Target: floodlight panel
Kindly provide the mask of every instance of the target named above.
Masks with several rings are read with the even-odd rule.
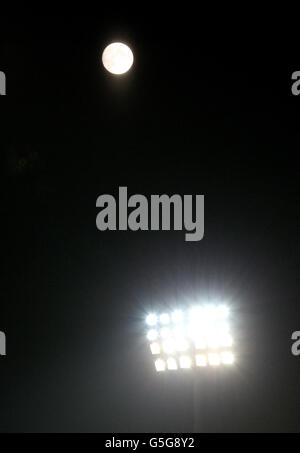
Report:
[[[178,324],[178,323],[182,323],[184,320],[184,315],[182,311],[180,310],[175,310],[172,314],[172,319],[173,323]]]
[[[187,340],[183,338],[181,339],[177,339],[175,343],[176,345],[176,350],[184,352],[185,351],[189,348],[189,344]]]
[[[167,368],[170,370],[177,370],[178,368],[177,362],[175,358],[171,357],[170,356],[167,360]]]
[[[157,316],[154,314],[149,314],[146,319],[146,323],[150,326],[155,326],[157,323]]]
[[[172,330],[172,333],[175,339],[178,340],[184,339],[186,334],[186,330],[185,330],[184,326],[180,325],[176,325]]]
[[[147,336],[148,340],[151,341],[155,341],[158,337],[158,332],[156,330],[152,329],[148,331]]]
[[[161,351],[160,344],[156,342],[150,344],[150,348],[153,355],[161,354],[160,353]]]
[[[192,364],[192,361],[190,357],[188,356],[181,356],[179,360],[180,363],[180,367],[184,369],[188,369],[191,368]]]
[[[229,315],[229,307],[223,304],[217,307],[218,315],[220,318],[227,319]]]
[[[160,323],[163,324],[169,324],[170,320],[170,318],[169,314],[165,313],[163,313],[162,315],[161,313],[159,320],[160,318]]]
[[[195,357],[196,366],[202,367],[206,367],[207,365],[207,358],[205,354],[197,354]]]
[[[228,321],[224,320],[218,320],[215,324],[215,329],[221,334],[228,334],[230,329]]]
[[[189,321],[192,323],[196,323],[203,318],[203,308],[200,306],[193,306],[189,311]]]
[[[169,340],[165,340],[162,345],[163,345],[163,351],[168,354],[171,354],[175,352],[176,348],[176,343],[171,339],[167,339]]]
[[[212,366],[216,366],[220,365],[220,355],[217,353],[208,353],[208,360],[210,365]]]
[[[165,371],[166,367],[165,361],[162,359],[159,359],[155,360],[155,365],[156,371],[160,372],[161,371]]]
[[[160,330],[160,334],[161,338],[166,339],[168,339],[172,337],[172,334],[170,328],[166,327],[165,327]]]
[[[207,342],[205,336],[199,336],[194,339],[194,343],[195,349],[206,349],[207,347]]]
[[[234,356],[232,352],[230,351],[223,351],[221,354],[221,359],[223,364],[230,365],[234,363]]]
[[[229,311],[228,307],[223,304],[201,305],[193,306],[184,311],[177,309],[169,312],[155,313],[150,313],[146,318],[146,323],[149,327],[147,334],[147,339],[149,340],[151,353],[155,356],[155,368],[161,370],[174,370],[180,368],[203,367],[209,366],[230,365],[234,363],[234,356],[231,350],[233,344],[233,340],[230,329]]]
[[[219,336],[215,333],[213,333],[213,334],[207,337],[207,347],[210,349],[218,349],[220,345],[220,340]]]
[[[222,336],[222,338],[221,343],[223,347],[232,347],[233,343],[233,339],[231,335],[229,334]]]

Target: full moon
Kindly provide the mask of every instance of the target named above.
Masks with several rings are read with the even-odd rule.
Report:
[[[119,42],[114,42],[116,43],[112,43],[105,48],[102,55],[102,60],[103,64],[107,71],[113,74],[122,74],[128,71],[131,67],[133,63],[134,57],[133,59],[133,54],[131,50],[128,46],[124,44]]]

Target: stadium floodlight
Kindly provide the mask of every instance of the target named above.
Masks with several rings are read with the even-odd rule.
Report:
[[[160,323],[163,324],[169,324],[170,320],[169,314],[165,313],[164,313],[160,315]]]
[[[171,357],[167,359],[167,368],[170,370],[177,370],[178,368],[177,362],[175,358]]]
[[[205,305],[197,305],[190,307],[186,310],[181,310],[177,309],[170,312],[155,313],[149,314],[146,318],[146,323],[149,329],[146,334],[150,344],[151,353],[155,356],[154,364],[157,371],[174,370],[196,368],[204,368],[217,367],[223,365],[232,365],[236,362],[232,351],[233,341],[230,326],[230,315],[229,308],[223,304]]]
[[[213,349],[218,349],[220,345],[220,340],[219,336],[215,333],[212,333],[212,335],[208,336],[207,340],[207,344],[208,348]]]
[[[158,372],[163,371],[166,369],[166,365],[164,360],[162,359],[159,359],[155,360],[155,365],[156,369]]]
[[[186,332],[185,331],[184,327],[182,326],[176,325],[172,330],[172,335],[176,341],[181,341],[185,339]]]
[[[207,358],[205,354],[198,354],[195,356],[196,366],[204,367],[207,366]]]
[[[147,322],[148,326],[155,326],[157,323],[157,316],[154,314],[149,314],[146,319],[146,324]]]
[[[222,338],[221,343],[223,347],[228,347],[228,348],[232,347],[233,343],[233,340],[231,335],[229,334],[225,334]]]
[[[152,329],[153,330],[149,330],[147,334],[147,339],[150,341],[155,341],[158,337],[158,332],[156,330]]]
[[[151,351],[153,355],[155,355],[160,354],[161,350],[160,344],[156,342],[155,343],[151,343],[150,346]]]
[[[218,315],[221,319],[226,319],[228,317],[229,313],[229,308],[225,305],[221,305],[217,307]]]
[[[167,354],[171,354],[175,352],[176,350],[176,345],[174,341],[175,340],[169,339],[164,341],[163,342],[162,344],[163,348],[163,352]]]
[[[172,334],[171,330],[167,327],[165,327],[160,330],[160,334],[161,338],[166,339],[167,339],[171,338]]]
[[[221,359],[223,364],[228,364],[230,365],[234,363],[234,357],[232,352],[230,351],[224,351],[219,355],[221,355]]]
[[[180,310],[175,310],[172,314],[172,319],[173,323],[178,324],[183,322],[184,318],[183,312]]]
[[[184,369],[188,369],[191,368],[192,364],[192,361],[190,357],[188,356],[182,356],[179,358],[180,366],[180,367]]]
[[[200,350],[203,349],[203,350],[207,348],[207,342],[204,335],[200,336],[200,335],[194,339],[194,345],[196,350]]]
[[[176,350],[179,351],[187,351],[189,347],[189,345],[185,338],[178,338],[175,340],[176,346]]]
[[[209,364],[213,366],[217,366],[220,365],[221,361],[220,360],[220,355],[218,353],[212,352],[210,353],[208,353],[208,360]]]

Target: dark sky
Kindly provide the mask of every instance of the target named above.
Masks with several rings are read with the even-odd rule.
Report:
[[[300,135],[300,98],[291,95],[291,74],[300,68],[294,52],[267,33],[259,39],[256,32],[222,30],[190,18],[166,21],[139,16],[127,18],[104,14],[95,16],[5,16],[1,18],[0,69],[7,75],[7,96],[0,99],[2,164],[1,187],[1,252],[4,268],[1,275],[0,328],[7,335],[7,357],[0,357],[0,432],[157,432],[300,431],[300,358],[291,355],[291,332],[300,329],[299,285],[299,200],[297,159]],[[238,362],[235,369],[157,376],[144,339],[144,316],[152,307],[165,307],[208,295],[227,299],[232,306]],[[128,186],[129,194],[205,194],[205,238],[199,242],[184,242],[184,232],[101,232],[96,229],[96,198],[105,192],[116,195],[120,185]],[[127,42],[134,51],[135,63],[131,71],[120,79],[108,74],[99,63],[104,45],[116,40]]]

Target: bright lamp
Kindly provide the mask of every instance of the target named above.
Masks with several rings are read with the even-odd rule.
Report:
[[[233,365],[235,361],[232,350],[233,340],[231,332],[229,308],[223,304],[200,304],[189,307],[185,310],[181,310],[177,309],[169,312],[165,311],[161,313],[151,313],[146,318],[146,323],[148,327],[147,338],[149,340],[151,353],[155,356],[154,364],[157,371],[186,369],[193,368],[205,368],[217,367],[221,365]]]

